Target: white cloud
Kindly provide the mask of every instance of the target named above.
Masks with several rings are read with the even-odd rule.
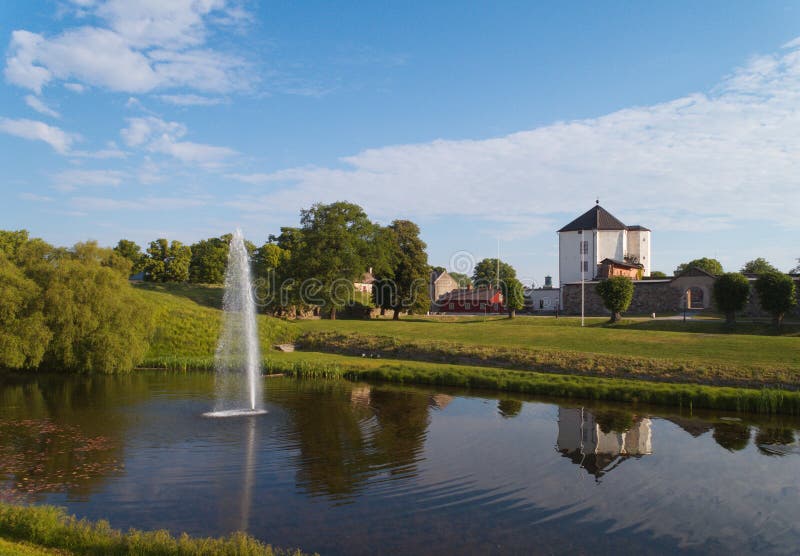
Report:
[[[167,211],[198,207],[206,205],[207,201],[200,199],[168,197],[149,197],[123,200],[110,198],[100,197],[81,196],[70,199],[70,205],[77,210],[90,212],[95,211],[126,210],[163,210]]]
[[[168,122],[152,116],[138,118],[129,118],[127,127],[120,132],[123,139],[127,146],[145,148],[148,152],[168,155],[185,163],[209,167],[219,166],[227,159],[239,153],[233,149],[179,140],[187,131],[185,126],[177,122]]]
[[[29,140],[39,140],[48,144],[60,154],[69,154],[69,150],[72,144],[78,137],[77,135],[68,133],[55,126],[51,126],[42,122],[28,119],[11,119],[0,117],[0,132],[2,132]]]
[[[94,170],[72,169],[61,172],[53,177],[55,184],[55,189],[63,191],[72,191],[81,187],[115,187],[120,185],[125,176],[122,172],[114,170]]]
[[[500,224],[504,230],[525,235],[525,222],[550,218],[558,221],[584,211],[597,197],[625,222],[669,229],[725,228],[740,220],[770,220],[792,227],[800,226],[794,208],[800,203],[800,42],[795,49],[782,51],[781,55],[754,58],[708,94],[693,94],[665,103],[622,110],[598,118],[563,122],[491,139],[430,142],[370,149],[342,159],[345,168],[292,168],[272,173],[230,175],[234,180],[263,185],[267,193],[231,200],[230,205],[245,211],[269,212],[279,205],[293,211],[314,202],[349,198],[363,205],[369,214],[381,219],[399,217],[420,218],[442,216],[477,218]]]
[[[107,27],[85,26],[68,29],[60,34],[50,37],[24,30],[15,30],[12,34],[5,70],[6,77],[10,82],[40,94],[43,87],[55,80],[65,81],[65,87],[78,92],[84,84],[121,92],[142,93],[164,88],[187,87],[203,91],[228,92],[246,88],[249,81],[242,58],[202,47],[208,30],[205,21],[209,14],[228,11],[225,0],[141,0],[137,2],[110,0],[106,2],[86,4],[85,9],[106,23]]]
[[[174,95],[158,95],[158,98],[164,102],[178,106],[208,106],[220,104],[224,102],[224,99],[215,97],[208,97],[191,94],[178,94]]]
[[[23,192],[18,195],[18,199],[22,200],[34,202],[48,203],[55,201],[52,197],[40,195],[28,192]]]
[[[86,88],[82,85],[78,83],[74,83],[68,82],[70,83],[64,83],[64,87],[72,92],[81,93],[85,92]]]
[[[34,110],[42,114],[55,118],[59,118],[61,117],[59,113],[46,105],[41,99],[32,95],[28,95],[25,97],[25,101],[28,106]]]

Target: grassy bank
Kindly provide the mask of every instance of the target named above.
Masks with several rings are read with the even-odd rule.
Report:
[[[695,361],[684,359],[664,358],[611,354],[602,354],[544,348],[537,349],[470,343],[459,343],[437,340],[398,339],[394,336],[377,336],[353,332],[346,334],[323,330],[304,334],[298,340],[299,347],[306,350],[352,355],[370,354],[388,358],[416,361],[440,362],[564,374],[635,379],[663,382],[693,383],[719,386],[762,387],[766,386],[795,390],[800,388],[800,372],[791,365],[781,365],[773,363],[769,365],[735,364],[710,358]]]
[[[629,320],[614,326],[605,325],[605,319],[588,319],[586,328],[580,327],[578,319],[530,318],[466,318],[379,320],[325,320],[285,321],[259,315],[260,338],[266,373],[279,372],[301,376],[323,376],[482,388],[586,399],[647,402],[654,404],[753,412],[797,414],[800,380],[800,332],[786,326],[783,335],[762,334],[771,330],[758,323],[741,325],[734,334],[721,323],[639,320]],[[138,288],[158,314],[158,330],[143,367],[179,370],[213,368],[213,356],[221,321],[219,288],[149,284]],[[304,353],[282,354],[271,349],[274,343],[296,341],[308,351]],[[359,357],[362,353],[383,358]]]
[[[132,529],[126,532],[112,529],[106,521],[91,522],[68,515],[63,509],[50,506],[17,506],[0,503],[0,553],[15,555],[66,554],[107,556],[112,555],[149,555],[260,556],[301,555],[300,550],[285,550],[273,548],[243,533],[236,533],[224,538],[193,538],[186,535],[175,537],[164,531],[145,532]]]

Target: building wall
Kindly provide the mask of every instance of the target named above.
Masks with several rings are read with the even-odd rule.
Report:
[[[530,291],[529,305],[529,309],[535,312],[548,312],[555,311],[559,304],[560,296],[560,290],[557,288],[538,288]]]
[[[643,272],[643,276],[650,276],[652,267],[651,260],[651,235],[650,231],[640,230],[629,230],[627,233],[627,243],[626,254],[631,257],[636,257],[639,263],[644,266]]]
[[[459,285],[457,281],[450,276],[446,271],[434,282],[432,273],[431,277],[431,281],[429,285],[429,294],[431,301],[431,306],[430,310],[435,312],[441,310],[436,302],[441,296],[454,290],[459,289]]]
[[[625,253],[625,230],[600,230],[595,233],[597,233],[597,241],[598,245],[597,258],[595,261],[595,265],[599,264],[603,259],[608,258],[622,261]],[[589,278],[595,277],[596,273],[595,271]]]
[[[588,269],[585,274],[584,279],[591,279],[595,276],[598,261],[596,239],[593,230],[585,230],[584,237],[576,231],[564,232],[559,232],[559,279],[560,283],[565,283],[579,281],[581,280],[581,264],[580,241],[584,240],[588,242],[588,253],[585,254],[583,260],[588,261]]]

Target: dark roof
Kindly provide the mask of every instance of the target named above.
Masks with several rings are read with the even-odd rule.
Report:
[[[651,231],[651,230],[643,226],[639,225],[631,225],[633,226],[629,226],[626,228],[630,231]]]
[[[600,262],[603,263],[610,262],[616,266],[620,266],[628,268],[644,268],[642,264],[636,263],[631,263],[614,259],[609,258],[605,258]]]
[[[446,293],[439,298],[438,303],[451,301],[488,302],[497,294],[501,292],[493,288],[475,288],[473,289],[461,289]]]
[[[557,231],[562,232],[584,230],[624,230],[628,227],[598,204],[588,211]]]

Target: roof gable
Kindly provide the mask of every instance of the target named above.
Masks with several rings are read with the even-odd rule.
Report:
[[[559,230],[558,232],[576,231],[583,230],[626,230],[628,227],[598,204]]]

